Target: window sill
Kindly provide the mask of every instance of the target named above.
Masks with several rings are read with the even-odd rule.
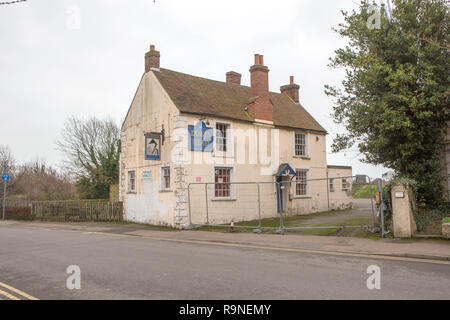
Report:
[[[234,158],[234,155],[233,154],[229,155],[225,153],[214,153],[213,151],[212,155],[213,157],[224,158]]]
[[[137,192],[135,191],[127,191],[126,194],[137,194]]]
[[[304,196],[293,196],[292,200],[293,199],[312,199],[312,197],[308,195]]]
[[[171,189],[164,189],[159,191],[161,193],[169,193],[174,191]]]
[[[211,201],[236,201],[236,198],[232,197],[229,197],[225,198],[212,198]]]
[[[309,156],[300,156],[296,155],[292,157],[295,158],[304,159],[307,160],[311,160],[311,157]]]

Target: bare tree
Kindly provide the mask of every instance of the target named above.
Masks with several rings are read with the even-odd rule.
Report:
[[[65,126],[61,133],[61,139],[56,143],[59,150],[65,154],[66,158],[63,162],[63,166],[77,181],[77,185],[82,196],[88,198],[104,198],[108,197],[109,189],[109,185],[118,183],[119,167],[120,130],[116,123],[110,119],[105,119],[101,120],[94,117],[86,120],[70,117],[65,124]]]
[[[6,145],[0,145],[0,175],[4,173],[8,173],[10,176],[14,176],[16,166],[16,162],[13,156],[10,148]],[[8,183],[8,189],[7,194],[9,194],[15,191],[16,187],[16,185],[14,177],[12,177],[12,178]],[[0,184],[0,202],[2,198],[3,200],[3,184]]]
[[[18,166],[16,175],[17,193],[22,197],[28,200],[65,200],[75,198],[76,193],[74,185],[68,175],[61,173],[52,167],[47,165],[44,159],[36,159],[34,161]]]
[[[14,170],[15,166],[15,160],[13,156],[10,148],[6,145],[0,145],[0,170],[3,172],[9,172]]]

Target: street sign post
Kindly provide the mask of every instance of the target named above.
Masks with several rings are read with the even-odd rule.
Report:
[[[7,174],[2,174],[2,179],[4,182],[3,200],[3,212],[2,216],[3,220],[5,220],[5,216],[6,198],[6,185],[9,180],[10,180],[10,176]]]

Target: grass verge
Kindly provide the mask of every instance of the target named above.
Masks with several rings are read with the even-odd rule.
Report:
[[[304,229],[288,230],[289,233],[296,234],[328,236],[347,236],[354,237],[379,238],[364,228],[333,228],[337,226],[364,226],[372,224],[372,218],[364,216],[345,216],[339,219],[339,214],[353,209],[343,209],[345,210],[329,211],[316,213],[305,215],[288,216],[284,218],[284,226],[288,228],[291,227],[311,227],[311,229]],[[253,232],[254,228],[244,228],[247,227],[257,227],[259,223],[258,219],[253,221],[241,222],[235,224],[236,228],[233,232],[244,233]],[[275,218],[261,219],[261,226],[264,228],[278,228],[280,225],[280,217]],[[202,227],[195,230],[203,231],[216,231],[229,232],[231,227],[214,227]],[[277,230],[269,229],[263,229],[263,233],[275,233]],[[323,221],[330,217],[329,221]],[[313,222],[314,220],[322,222]],[[330,226],[330,228],[325,227]]]

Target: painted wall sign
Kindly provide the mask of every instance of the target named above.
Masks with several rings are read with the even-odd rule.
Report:
[[[152,182],[152,171],[150,170],[144,170],[143,173],[143,182]]]
[[[200,177],[196,177],[196,182],[201,182],[202,180],[202,178]]]
[[[404,197],[404,192],[395,192],[395,198],[404,198],[405,196]]]
[[[189,145],[189,150],[192,151],[213,152],[213,128],[207,127],[203,121],[199,121],[194,125],[189,125],[188,128],[189,137],[188,141]]]
[[[160,160],[161,158],[161,135],[159,134],[152,133],[148,133],[146,134],[145,135],[145,159],[148,160]]]

